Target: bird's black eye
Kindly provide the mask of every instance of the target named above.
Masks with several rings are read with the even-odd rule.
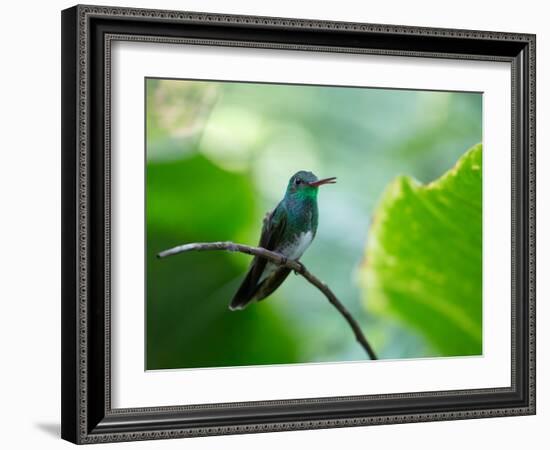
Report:
[[[295,184],[298,185],[299,185],[303,182],[302,181],[300,178],[296,178],[295,180]]]

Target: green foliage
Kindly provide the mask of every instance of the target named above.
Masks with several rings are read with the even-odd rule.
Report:
[[[179,367],[203,367],[248,364],[252,361],[256,364],[296,362],[296,333],[287,328],[279,313],[272,308],[252,308],[236,313],[229,313],[228,304],[244,272],[250,257],[219,252],[184,254],[160,261],[155,257],[159,251],[186,242],[218,240],[235,240],[239,233],[248,228],[254,216],[252,188],[246,176],[228,173],[215,166],[202,156],[198,155],[191,158],[174,162],[149,162],[147,172],[148,195],[147,200],[147,369],[157,369]]]
[[[480,143],[463,155],[453,168],[435,181],[424,186],[408,176],[398,177],[388,186],[373,216],[373,222],[368,236],[365,260],[361,268],[360,276],[364,290],[364,299],[368,311],[396,319],[412,327],[425,336],[437,353],[445,356],[460,355],[477,355],[482,353],[482,147]]]

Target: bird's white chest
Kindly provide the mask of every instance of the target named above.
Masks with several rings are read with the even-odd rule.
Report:
[[[312,242],[313,236],[313,232],[310,231],[299,234],[294,241],[292,241],[284,247],[279,250],[279,252],[289,259],[296,260],[300,258]]]
[[[310,231],[299,234],[294,241],[292,241],[283,247],[275,249],[277,252],[292,260],[298,260],[302,256],[313,240],[313,233]],[[272,275],[279,267],[279,266],[268,261],[260,278],[260,282]]]

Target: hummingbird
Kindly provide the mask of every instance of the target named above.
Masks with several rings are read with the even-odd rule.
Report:
[[[317,196],[320,185],[336,183],[336,177],[318,179],[312,172],[304,171],[299,171],[290,178],[284,196],[275,209],[265,215],[259,243],[259,247],[279,253],[288,259],[297,261],[304,253],[315,237],[318,225],[318,215]],[[290,272],[289,268],[280,266],[261,257],[255,256],[244,279],[229,305],[229,310],[241,310],[253,302],[264,299],[274,292],[283,282]]]

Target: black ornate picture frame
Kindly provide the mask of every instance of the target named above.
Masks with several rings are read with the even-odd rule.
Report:
[[[535,414],[535,35],[525,34],[243,16],[91,6],[76,6],[62,12],[62,437],[76,444],[323,428]],[[111,43],[115,41],[134,41],[204,45],[362,54],[510,62],[512,69],[511,116],[512,154],[512,237],[511,386],[484,389],[300,399],[125,409],[113,409],[111,405],[110,236],[110,150]]]

